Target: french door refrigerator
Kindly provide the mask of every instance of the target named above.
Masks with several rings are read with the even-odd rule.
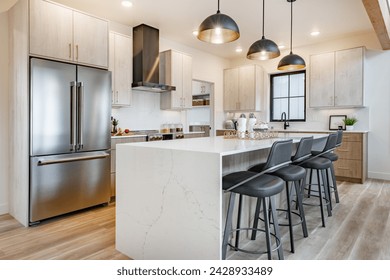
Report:
[[[111,100],[111,72],[104,70],[35,58],[30,58],[30,202],[29,209],[30,225],[42,220],[92,206],[109,202],[110,198],[110,130]]]

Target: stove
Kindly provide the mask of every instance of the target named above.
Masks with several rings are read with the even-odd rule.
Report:
[[[147,136],[147,141],[161,141],[165,140],[182,139],[184,138],[184,134],[181,132],[174,132],[162,133],[158,131],[160,130],[138,130],[140,131],[135,131],[136,134],[146,134]]]

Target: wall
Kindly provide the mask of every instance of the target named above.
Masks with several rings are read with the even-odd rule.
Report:
[[[128,128],[132,130],[151,129],[160,129],[161,124],[170,123],[183,123],[184,127],[184,131],[188,131],[188,124],[187,120],[194,116],[189,112],[190,118],[187,117],[187,111],[174,111],[160,110],[160,94],[156,93],[144,92],[133,90],[133,99],[131,107],[125,107],[118,109],[113,109],[112,113],[114,117],[119,119],[119,127],[124,128]],[[214,83],[214,101],[215,105],[214,118],[216,127],[221,128],[225,118],[223,110],[223,69],[229,67],[229,60],[221,58],[196,50],[192,48],[160,37],[160,52],[170,49],[177,50],[191,55],[193,59],[193,79],[203,80]]]
[[[356,116],[359,120],[355,127],[356,130],[368,130],[368,174],[369,178],[385,179],[390,180],[390,132],[388,128],[390,125],[390,114],[388,109],[390,105],[390,68],[389,64],[390,58],[390,51],[378,51],[382,49],[374,32],[359,34],[350,37],[331,40],[324,43],[310,45],[300,48],[294,48],[293,52],[303,57],[306,61],[307,69],[309,69],[310,55],[315,54],[361,46],[366,46],[365,77],[365,103],[366,107],[362,108],[346,109],[312,109],[308,107],[310,95],[307,89],[307,122],[290,122],[290,129],[313,129],[326,130],[329,126],[329,115],[341,115]],[[281,56],[275,59],[263,62],[257,62],[244,59],[239,59],[232,61],[231,67],[236,66],[256,63],[262,66],[268,74],[277,72],[277,65],[280,59],[288,53],[288,51],[283,51]],[[257,118],[262,120],[269,121],[269,94],[266,94],[265,108],[264,112],[256,113]],[[282,129],[282,122],[269,123],[276,129]],[[226,118],[237,117],[239,113],[233,114],[229,113],[225,113]],[[307,87],[310,76],[309,70],[307,72]],[[269,83],[267,87],[269,90]]]
[[[0,155],[0,215],[8,212],[8,161],[9,163],[8,156],[8,18],[7,13],[0,13],[0,60],[0,132],[0,148],[1,146]]]

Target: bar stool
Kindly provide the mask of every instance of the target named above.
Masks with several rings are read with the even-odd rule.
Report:
[[[334,150],[335,145],[337,137],[336,133],[328,135],[326,143],[323,152],[312,156],[308,159],[300,163],[296,163],[300,166],[310,170],[310,177],[308,185],[308,197],[312,196],[311,192],[318,192],[318,195],[312,195],[319,197],[319,204],[312,204],[305,202],[302,203],[305,205],[319,206],[321,213],[322,226],[325,227],[325,222],[324,211],[323,207],[326,205],[328,216],[332,216],[332,212],[330,204],[329,189],[329,181],[326,175],[326,170],[332,166],[332,162],[328,159],[320,156],[333,150]],[[312,190],[312,185],[314,185],[312,181],[312,173],[315,169],[317,177],[317,182],[318,190],[316,191]]]
[[[282,223],[278,221],[279,226],[289,226],[290,244],[291,252],[295,253],[293,231],[293,226],[301,224],[304,237],[308,237],[308,233],[306,223],[302,200],[303,198],[302,194],[306,175],[306,169],[297,165],[290,165],[277,170],[271,174],[284,180],[285,182],[287,209],[277,209],[277,211],[285,212],[287,213],[288,223]],[[295,155],[291,159],[292,163],[298,163],[310,157],[313,141],[313,137],[303,137],[299,142]],[[291,201],[292,203],[290,187],[291,188],[295,187],[296,201],[296,206],[299,211],[298,213],[291,210]],[[258,218],[259,210],[257,206],[253,228],[257,228]],[[258,165],[249,169],[249,171],[255,171],[259,172],[263,165]],[[292,214],[293,214],[299,217],[299,222],[294,224],[292,220]],[[256,232],[252,232],[252,240],[256,239]]]
[[[235,250],[255,254],[262,254],[267,253],[269,261],[272,259],[272,252],[277,250],[279,259],[284,259],[282,246],[278,223],[273,222],[274,232],[270,231],[270,217],[272,221],[276,221],[277,217],[275,205],[275,195],[281,193],[284,187],[284,181],[278,177],[267,174],[265,173],[274,171],[291,163],[290,158],[292,147],[292,140],[275,141],[272,146],[266,163],[267,167],[260,173],[245,171],[234,172],[223,176],[222,180],[224,192],[230,192],[230,196],[226,220],[223,240],[222,245],[222,259],[226,259],[228,245]],[[235,194],[243,195],[256,198],[263,203],[263,209],[264,229],[254,228],[241,228],[240,223],[241,207],[241,203],[239,203],[238,219],[237,228],[232,230],[232,222],[235,198]],[[253,251],[245,250],[239,247],[239,237],[238,233],[243,230],[248,231],[260,231],[265,232],[267,251]],[[236,231],[236,246],[229,243],[230,234]],[[272,249],[271,242],[271,235],[276,241],[276,246]]]
[[[328,170],[329,170],[330,170],[330,174],[332,179],[332,185],[329,186],[330,193],[329,194],[330,199],[331,197],[331,193],[333,192],[335,196],[335,199],[336,203],[339,203],[339,197],[338,193],[336,177],[335,176],[334,165],[333,163],[338,160],[338,155],[332,151],[321,155],[321,157],[324,157],[328,159],[332,162],[330,169],[327,170],[327,176],[329,176],[329,175]],[[338,129],[337,134],[337,139],[335,147],[340,147],[342,143],[343,131]],[[332,208],[332,204],[330,200],[331,206]]]

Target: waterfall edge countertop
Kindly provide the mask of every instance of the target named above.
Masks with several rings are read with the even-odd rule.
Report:
[[[122,253],[134,259],[165,260],[187,260],[191,259],[206,260],[217,260],[221,258],[221,252],[220,248],[226,210],[226,204],[227,194],[222,191],[222,176],[227,173],[247,169],[249,165],[265,161],[273,142],[281,139],[292,138],[295,143],[309,134],[287,134],[279,133],[279,137],[265,140],[249,140],[227,139],[220,137],[211,137],[149,142],[117,144],[116,171],[116,249]],[[327,134],[313,134],[316,143],[325,143]],[[243,221],[249,221],[252,210],[243,215]],[[251,206],[255,206],[253,202],[249,201]]]

